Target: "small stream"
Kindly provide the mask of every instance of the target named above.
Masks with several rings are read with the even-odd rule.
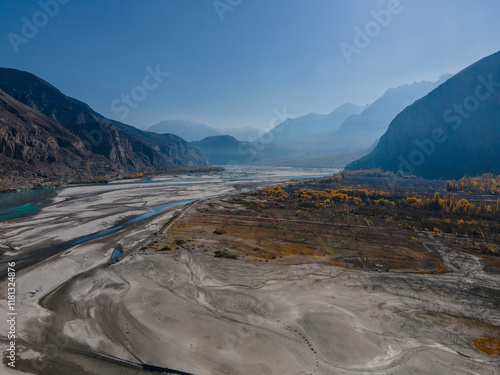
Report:
[[[187,204],[192,202],[195,200],[183,200],[185,201],[170,202],[170,203],[154,206],[148,208],[148,212],[135,218],[128,221],[121,225],[117,226],[98,232],[85,236],[79,238],[73,241],[71,245],[75,245],[107,234],[122,228],[130,224],[144,220],[150,217],[160,213],[169,208],[175,207],[181,205]]]

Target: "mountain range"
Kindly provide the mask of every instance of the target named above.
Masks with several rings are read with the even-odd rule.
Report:
[[[351,103],[347,103],[338,107],[328,114],[322,114],[312,113],[292,119],[289,118],[272,129],[260,138],[260,143],[264,144],[268,147],[279,147],[287,151],[287,156],[294,157],[307,157],[325,155],[334,153],[329,146],[319,149],[318,145],[323,144],[326,139],[331,140],[346,120],[352,116],[358,115],[363,111],[363,107],[358,106]]]
[[[426,178],[460,178],[465,175],[474,176],[484,173],[500,174],[500,51],[471,65],[449,79],[424,97],[405,109],[392,120],[387,131],[381,138],[378,144],[371,153],[347,166],[350,170],[379,168],[390,171],[400,171],[405,174],[420,176]]]
[[[430,92],[450,78],[450,73],[442,76],[436,81],[432,82],[428,81],[424,81],[401,85],[395,88],[390,88],[379,98],[362,111],[359,115],[350,117],[344,121],[328,145],[338,151],[344,152],[349,151],[358,151],[368,149],[379,138],[385,133],[388,128],[391,121],[403,110],[410,105]]]
[[[190,166],[204,166],[209,164],[205,156],[181,138],[171,134],[161,135],[143,131],[131,126],[104,117],[91,109],[87,104],[65,95],[47,82],[29,73],[13,69],[0,68],[0,85],[1,95],[0,108],[1,120],[0,143],[1,169],[2,175],[0,186],[10,188],[45,186],[100,177],[114,176],[128,172],[160,170]]]
[[[390,89],[366,108],[347,103],[324,115],[313,113],[284,121],[259,138],[254,128],[232,129],[217,129],[204,124],[180,120],[163,121],[144,131],[120,122],[105,118],[83,102],[65,95],[47,82],[30,73],[0,67],[0,188],[28,188],[90,180],[97,177],[112,178],[129,172],[150,171],[214,164],[254,164],[282,166],[316,166],[354,169],[381,169],[430,178],[457,178],[484,173],[500,173],[500,56],[498,52],[479,61],[453,76],[447,75],[434,82],[419,82]],[[224,132],[240,133],[240,139]],[[169,132],[181,133],[189,142],[182,138]]]
[[[199,141],[207,137],[216,136],[229,135],[240,141],[246,141],[258,138],[260,133],[259,129],[249,127],[233,128],[215,128],[205,124],[187,120],[178,119],[176,120],[166,120],[158,123],[147,128],[148,131],[160,134],[170,133],[178,136],[189,142],[195,141]]]
[[[393,118],[406,107],[410,105],[446,81],[452,75],[446,75],[434,82],[425,81],[402,85],[388,90],[372,104],[363,107],[350,103],[343,104],[327,114],[312,113],[295,118],[289,118],[255,140],[238,144],[238,140],[225,137],[217,140],[218,134],[191,144],[206,155],[211,163],[218,164],[251,163],[263,165],[288,166],[307,166],[316,167],[328,165],[329,161],[337,167],[341,168],[371,151],[374,145],[387,129]]]
[[[315,157],[351,152],[357,152],[367,150],[384,134],[393,118],[405,108],[443,83],[451,75],[446,75],[434,82],[423,81],[403,85],[389,89],[378,99],[365,107],[361,107],[348,103],[337,108],[327,115],[311,114],[293,119],[289,119],[278,125],[262,138],[272,139],[270,146],[277,145],[290,151],[288,157],[294,158]]]

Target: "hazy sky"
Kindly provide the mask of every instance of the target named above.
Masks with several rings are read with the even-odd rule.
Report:
[[[362,105],[373,101],[390,87],[422,80],[435,80],[444,73],[455,73],[479,59],[500,50],[500,0],[279,0],[63,0],[1,0],[0,5],[0,66],[29,71],[48,81],[66,94],[80,99],[104,115],[140,127],[166,119],[179,118],[203,122],[213,126],[226,127],[250,126],[269,128],[279,111],[286,107],[287,115],[302,115],[310,112],[325,113],[346,102]]]

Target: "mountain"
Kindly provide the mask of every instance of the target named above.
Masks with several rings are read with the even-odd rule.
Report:
[[[103,156],[92,153],[85,146],[81,139],[66,129],[58,122],[21,103],[0,90],[0,174],[1,178],[0,187],[5,188],[12,188],[41,186],[45,184],[47,180],[68,182],[80,179],[84,180],[93,178],[97,176],[115,176],[118,171],[109,160]]]
[[[395,88],[388,89],[383,95],[365,109],[358,115],[347,118],[336,133],[335,138],[329,143],[332,149],[343,152],[363,150],[368,148],[373,142],[384,134],[393,118],[404,109],[433,90],[448,79],[451,75],[445,75],[435,82],[431,82],[425,81],[402,85]]]
[[[205,124],[180,119],[178,120],[168,120],[162,121],[157,124],[151,126],[147,129],[148,131],[160,134],[170,133],[178,136],[189,142],[194,141],[198,141],[206,137],[226,134]]]
[[[293,119],[288,119],[283,122],[272,129],[262,137],[263,143],[289,150],[288,154],[300,157],[306,157],[332,154],[332,149],[328,146],[319,148],[318,144],[323,142],[327,139],[331,139],[335,133],[346,119],[351,116],[361,112],[363,108],[350,103],[347,103],[337,108],[327,115],[313,113]]]
[[[261,134],[262,130],[250,127],[243,127],[239,128],[216,128],[220,133],[225,135],[229,135],[235,138],[240,141],[253,141],[257,139]]]
[[[224,135],[220,136],[213,136],[205,138],[200,141],[191,142],[191,145],[201,151],[208,159],[211,164],[220,165],[226,165],[243,164],[251,162],[255,160],[255,156],[254,149],[250,143],[240,141],[233,137],[228,135]]]
[[[249,127],[233,128],[215,128],[205,124],[180,119],[178,120],[168,120],[160,122],[147,128],[148,131],[160,134],[170,133],[178,136],[189,142],[195,141],[199,141],[210,136],[229,135],[240,141],[250,141],[256,139],[260,134],[259,129]]]
[[[264,166],[285,167],[310,168],[334,168],[343,169],[348,164],[369,153],[369,149],[364,151],[358,151],[317,157],[302,159],[297,159],[285,157],[259,160],[252,164]]]
[[[275,145],[270,145],[256,141],[252,142],[240,141],[234,137],[227,135],[206,137],[202,140],[189,143],[209,158],[208,159],[211,164],[223,165],[250,164],[250,163],[259,164],[261,160],[272,161],[276,158],[283,158],[287,156],[290,151]],[[272,163],[268,163],[267,165],[272,165]],[[356,160],[354,158],[349,161]]]
[[[261,139],[272,140],[266,143],[270,146],[278,146],[283,150],[287,150],[284,154],[278,156],[299,160],[337,154],[366,151],[386,131],[393,118],[405,108],[431,91],[450,77],[446,75],[435,82],[417,82],[389,89],[377,100],[364,108],[348,103],[337,108],[328,115],[322,115],[313,113],[293,119],[288,119],[271,130]]]
[[[303,159],[300,158],[286,157],[262,158],[253,163],[257,165],[265,165],[279,167],[289,167],[312,168],[336,168],[343,169],[347,165],[371,152],[375,147],[378,142],[378,139],[370,148],[365,150],[348,152]]]
[[[474,176],[485,173],[500,173],[500,51],[477,62],[458,73],[396,116],[374,150],[369,154],[346,167],[352,170],[378,168],[390,171],[397,171],[427,178],[460,178],[465,175]]]
[[[107,119],[94,111],[86,104],[63,94],[57,89],[45,81],[29,73],[0,67],[0,89],[3,90],[4,111],[8,111],[7,107],[14,109],[9,118],[10,123],[16,123],[18,128],[24,120],[26,128],[22,131],[28,132],[33,123],[25,120],[32,117],[34,123],[45,124],[45,130],[50,125],[65,129],[66,135],[71,134],[72,138],[71,145],[80,142],[84,150],[96,163],[92,176],[96,177],[103,171],[113,171],[117,173],[150,170],[159,170],[184,166],[207,165],[208,162],[204,156],[182,139],[173,135],[161,135],[143,131],[119,122]],[[1,118],[0,126],[4,135],[10,134],[6,118]],[[40,162],[49,160],[48,150],[37,149],[36,153],[40,153]],[[24,147],[30,146],[30,139],[16,139]],[[67,142],[62,142],[59,146],[61,153],[66,151]],[[58,183],[47,176],[45,183]],[[30,158],[22,158],[17,161],[29,163]],[[11,176],[19,175],[16,170],[11,170]],[[6,147],[2,155],[6,157],[13,157],[6,153]],[[20,104],[24,104],[16,113],[16,109]],[[25,106],[33,110],[27,112]],[[43,152],[48,153],[42,157]]]

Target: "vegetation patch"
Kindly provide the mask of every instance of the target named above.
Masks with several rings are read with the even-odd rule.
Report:
[[[215,251],[215,255],[213,255],[217,258],[238,259],[237,258],[237,256],[229,253],[225,251],[217,250],[219,251]]]
[[[340,267],[386,272],[440,273],[447,270],[435,246],[440,243],[450,248],[475,254],[481,257],[488,271],[500,272],[500,216],[496,208],[497,196],[471,193],[447,192],[445,180],[426,180],[373,170],[367,171],[342,172],[328,178],[303,181],[284,186],[278,185],[254,192],[202,202],[192,211],[175,222],[166,234],[165,243],[177,243],[181,238],[190,243],[183,246],[194,250],[199,249],[197,243],[213,253],[224,247],[229,254],[288,265],[313,262]]]
[[[493,355],[500,356],[500,339],[492,337],[482,337],[472,343],[474,347],[481,351],[482,351],[490,355]]]

